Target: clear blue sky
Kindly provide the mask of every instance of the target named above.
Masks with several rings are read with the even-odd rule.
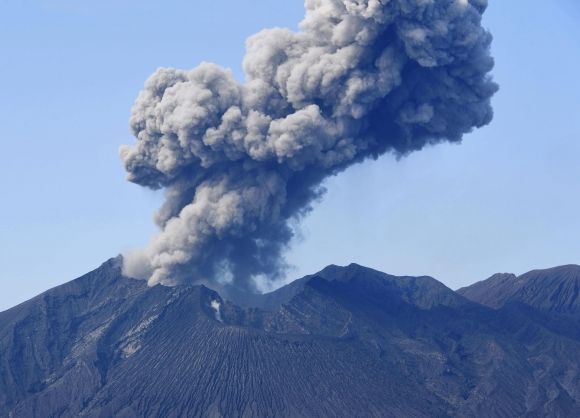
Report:
[[[122,251],[144,244],[153,232],[152,214],[162,201],[159,196],[127,182],[116,151],[120,144],[132,142],[127,123],[131,105],[146,78],[159,66],[191,68],[206,60],[232,68],[240,78],[245,38],[262,28],[276,26],[296,27],[303,14],[302,0],[237,0],[188,1],[118,0],[0,0],[0,105],[1,147],[0,182],[2,197],[0,208],[0,311],[49,288],[75,278]],[[502,87],[494,101],[496,117],[492,125],[467,137],[461,146],[437,146],[398,162],[389,157],[356,167],[327,182],[328,194],[303,225],[303,236],[288,256],[296,268],[289,279],[313,272],[329,264],[359,263],[395,274],[430,274],[455,289],[500,271],[521,273],[531,269],[580,262],[580,25],[580,3],[576,0],[491,0],[484,24],[494,33],[495,77]]]

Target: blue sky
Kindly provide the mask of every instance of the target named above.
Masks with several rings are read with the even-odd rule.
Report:
[[[117,253],[145,244],[154,229],[151,216],[162,200],[159,195],[126,182],[117,151],[119,145],[133,141],[127,125],[131,105],[146,78],[159,66],[191,68],[206,60],[232,68],[240,79],[245,37],[263,28],[276,26],[295,27],[303,14],[302,1],[231,0],[195,1],[72,0],[0,1],[0,114],[2,155],[0,220],[1,310],[83,274]],[[398,162],[390,157],[360,165],[327,182],[327,195],[303,224],[302,235],[287,256],[296,267],[289,279],[313,272],[329,264],[357,262],[395,274],[430,274],[454,289],[501,271],[521,273],[531,269],[580,262],[580,117],[580,83],[576,80],[580,65],[580,4],[575,0],[512,0],[508,2],[492,0],[484,22],[494,35],[495,77],[502,87],[494,100],[495,118],[491,125],[466,137],[464,144],[436,146]]]

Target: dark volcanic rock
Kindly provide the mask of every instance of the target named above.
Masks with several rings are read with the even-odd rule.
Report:
[[[429,277],[394,277],[355,265],[344,267],[331,266],[269,295],[259,297],[237,294],[226,301],[216,292],[203,286],[146,288],[145,283],[121,277],[118,258],[87,275],[0,314],[0,416],[23,417],[88,416],[92,417],[271,416],[369,416],[392,417],[495,416],[580,416],[580,339],[562,325],[561,317],[539,312],[523,304],[510,304],[495,310],[470,301]]]

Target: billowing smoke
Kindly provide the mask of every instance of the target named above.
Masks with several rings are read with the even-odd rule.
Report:
[[[230,71],[205,62],[193,70],[162,68],[150,77],[133,108],[130,124],[138,143],[120,150],[130,181],[154,189],[165,189],[166,201],[155,217],[160,230],[146,248],[125,256],[125,274],[147,279],[151,285],[232,278],[236,286],[251,290],[256,276],[278,278],[285,268],[283,253],[293,236],[292,224],[305,215],[323,192],[323,180],[367,158],[376,158],[388,151],[400,157],[441,141],[460,142],[464,134],[489,123],[492,118],[490,99],[497,89],[489,75],[494,63],[490,55],[491,36],[480,24],[488,0],[306,0],[306,15],[297,33],[286,29],[267,29],[248,39],[244,66],[246,83],[237,82]]]

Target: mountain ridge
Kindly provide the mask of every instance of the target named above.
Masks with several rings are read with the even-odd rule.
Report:
[[[580,337],[564,329],[559,317],[529,311],[516,304],[493,309],[471,301],[429,277],[396,277],[354,264],[344,267],[330,266],[269,297],[268,309],[240,306],[205,286],[147,287],[145,282],[122,277],[119,257],[88,274],[0,314],[0,416],[20,417],[41,416],[272,416],[478,416],[571,416],[580,412]]]
[[[580,315],[580,266],[572,264],[545,269],[539,269],[533,270],[519,276],[512,274],[495,274],[488,279],[463,288],[456,292],[475,302],[494,308],[498,308],[507,304],[517,302],[545,311],[576,316]]]

